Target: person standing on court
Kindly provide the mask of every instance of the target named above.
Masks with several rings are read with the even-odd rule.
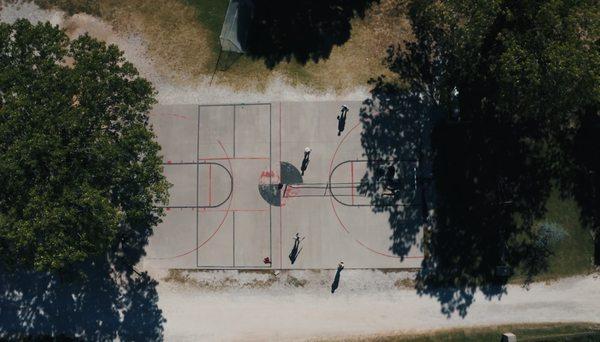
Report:
[[[309,160],[311,149],[308,147],[306,147],[304,153],[304,157],[302,161],[301,168],[301,174],[304,175],[304,173],[306,170],[310,160]]]
[[[336,274],[333,282],[331,288],[331,292],[332,294],[335,292],[339,285],[340,276],[341,272],[344,268],[344,263],[342,262],[341,261],[338,265]]]
[[[396,190],[397,183],[396,178],[396,170],[394,166],[390,165],[387,169],[385,177],[386,179],[384,185],[384,187],[388,190],[392,191]]]
[[[341,132],[343,132],[345,128],[346,116],[347,116],[348,108],[344,105],[342,105],[341,112],[341,113],[338,117],[337,115],[338,123],[338,136],[342,135],[341,134]]]

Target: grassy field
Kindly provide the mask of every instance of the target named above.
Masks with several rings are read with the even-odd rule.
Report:
[[[453,341],[457,342],[500,341],[502,333],[507,332],[513,332],[517,337],[517,341],[581,341],[596,341],[600,340],[600,324],[586,323],[566,323],[562,324],[534,324],[506,325],[490,327],[484,327],[444,330],[423,334],[410,334],[364,338],[350,339],[350,341],[375,342],[416,342]]]
[[[593,271],[593,255],[594,251],[593,240],[589,230],[581,225],[579,212],[581,212],[576,202],[571,199],[563,199],[559,196],[558,191],[554,191],[546,204],[547,213],[541,222],[553,222],[558,224],[564,228],[568,235],[554,247],[554,255],[550,257],[549,264],[549,269],[544,273],[534,277],[534,281],[541,281],[552,280],[565,277],[582,274],[586,274]],[[525,277],[517,275],[510,281],[514,283],[519,283],[523,281]]]
[[[197,21],[208,30],[209,34],[207,38],[211,44],[213,54],[219,54],[219,36],[228,5],[229,1],[227,0],[184,0],[184,3],[194,8],[197,16]]]
[[[144,38],[151,56],[160,72],[176,83],[190,83],[210,77],[214,69],[219,50],[218,38],[229,0],[164,0],[158,1],[136,0],[33,0],[44,8],[59,8],[70,14],[83,12],[100,17],[112,24],[117,32],[139,34]],[[351,20],[352,29],[350,39],[341,46],[335,46],[327,59],[302,65],[293,59],[279,64],[272,70],[266,67],[263,60],[241,56],[227,70],[217,72],[214,83],[230,86],[236,89],[261,89],[272,77],[282,77],[292,84],[308,86],[312,89],[342,91],[366,84],[371,77],[389,73],[382,63],[389,45],[398,45],[403,39],[411,38],[409,23],[405,17],[405,0],[382,0],[367,10],[364,18],[355,18]]]
[[[580,222],[579,208],[574,200],[570,199],[566,200],[560,199],[557,193],[554,193],[548,202],[547,206],[548,212],[546,216],[547,221],[555,222],[563,226],[569,235],[562,241],[558,245],[555,250],[555,254],[551,258],[548,274],[557,277],[561,277],[590,272],[592,270],[594,249],[592,236],[589,230],[583,227]]]

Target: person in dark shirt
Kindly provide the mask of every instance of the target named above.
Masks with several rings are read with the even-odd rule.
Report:
[[[337,115],[338,123],[338,136],[342,135],[341,134],[341,132],[343,132],[345,128],[346,116],[347,116],[348,108],[344,105],[342,105],[341,112],[341,113],[338,117]]]

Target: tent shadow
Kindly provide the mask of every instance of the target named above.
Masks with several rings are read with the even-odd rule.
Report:
[[[246,52],[250,57],[264,59],[266,67],[273,68],[280,62],[294,60],[304,64],[311,60],[315,62],[329,57],[333,47],[345,43],[350,37],[351,25],[350,20],[356,16],[363,17],[366,10],[375,0],[345,0],[323,1],[301,0],[292,2],[284,1],[258,1],[252,1],[252,15],[253,19],[248,25]]]

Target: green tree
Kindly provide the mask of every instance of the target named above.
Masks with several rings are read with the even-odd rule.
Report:
[[[62,30],[47,23],[33,25],[24,19],[11,24],[0,24],[0,260],[8,267],[63,272],[91,258],[104,256],[119,249],[126,252],[128,248],[139,252],[162,215],[162,210],[156,205],[167,201],[168,184],[161,172],[160,146],[154,141],[147,113],[155,101],[153,88],[123,56],[115,45],[108,46],[86,35],[71,41]]]
[[[408,6],[414,39],[401,47],[390,48],[387,63],[398,78],[377,80],[363,120],[363,145],[370,159],[400,161],[402,150],[415,141],[422,141],[414,155],[421,159],[421,186],[430,174],[436,195],[420,200],[435,209],[434,222],[426,235],[428,241],[426,257],[419,280],[421,291],[439,296],[448,313],[457,310],[464,314],[476,288],[481,286],[488,296],[499,293],[490,283],[496,281],[496,266],[506,265],[516,269],[532,266],[530,250],[539,239],[533,223],[544,214],[546,201],[555,182],[564,180],[566,190],[581,169],[579,160],[587,161],[585,172],[597,164],[597,153],[588,148],[584,157],[574,158],[575,147],[582,144],[579,133],[591,116],[597,119],[600,100],[600,7],[596,0],[413,0]],[[411,127],[433,121],[425,136],[407,141],[405,131],[423,131]],[[399,219],[391,220],[395,240],[411,242],[413,236],[402,236],[406,229],[395,226]],[[458,288],[454,296],[434,291],[442,285]],[[390,87],[403,95],[388,95]],[[388,103],[392,98],[400,99],[401,103]],[[405,124],[393,130],[395,121]],[[407,113],[413,119],[405,123]],[[387,123],[378,129],[373,126]]]

